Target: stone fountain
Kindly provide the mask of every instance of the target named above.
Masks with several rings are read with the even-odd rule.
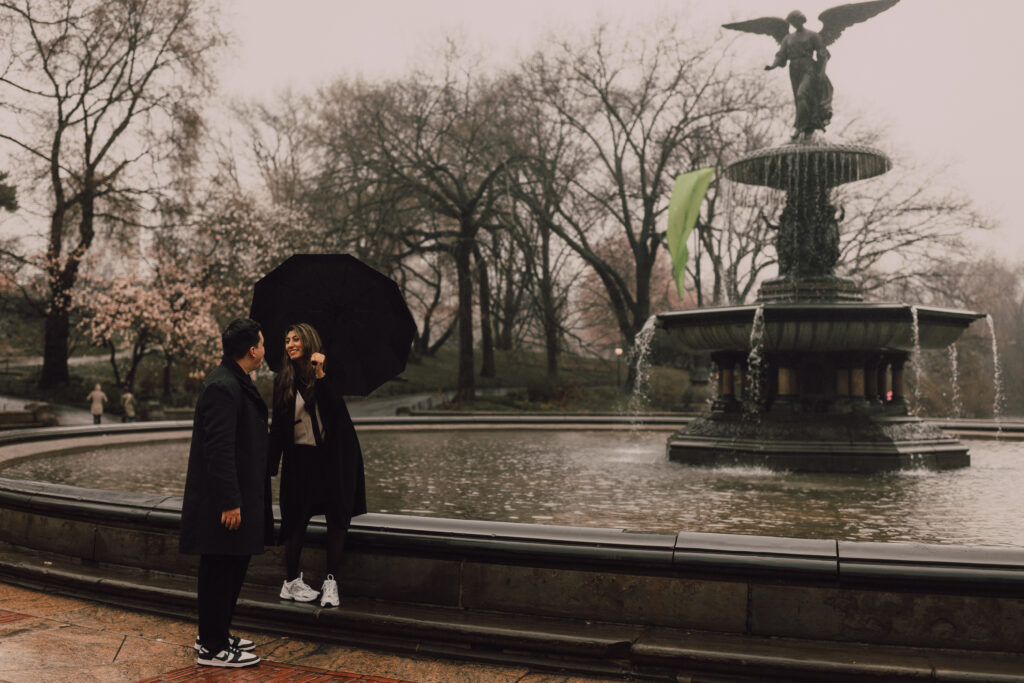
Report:
[[[753,465],[797,471],[880,471],[923,467],[941,469],[969,466],[970,458],[965,445],[909,413],[904,376],[914,351],[947,348],[982,314],[901,303],[867,303],[855,282],[835,276],[839,253],[839,220],[830,196],[833,187],[878,176],[892,169],[884,153],[865,146],[829,143],[819,133],[831,116],[831,97],[826,114],[808,115],[808,108],[826,106],[822,100],[803,101],[809,88],[793,84],[798,113],[792,142],[745,155],[724,170],[728,180],[784,190],[787,199],[775,226],[779,277],[762,284],[755,304],[679,311],[657,315],[659,325],[680,339],[687,352],[710,355],[718,371],[717,393],[709,414],[700,417],[668,439],[669,458],[693,465]],[[862,4],[877,13],[880,2],[834,7],[863,18]],[[749,31],[754,21],[726,26]],[[823,27],[840,20],[822,13]],[[799,12],[793,27],[805,33]],[[824,63],[819,69],[809,71],[824,79]],[[784,32],[775,34],[785,49]]]

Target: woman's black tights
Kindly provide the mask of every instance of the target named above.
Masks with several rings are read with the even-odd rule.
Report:
[[[340,573],[341,561],[348,528],[349,524],[332,523],[332,520],[328,520],[326,551],[327,559],[327,573],[338,577]],[[291,581],[299,577],[299,565],[309,519],[307,517],[303,522],[299,523],[286,541],[285,553],[287,580]]]

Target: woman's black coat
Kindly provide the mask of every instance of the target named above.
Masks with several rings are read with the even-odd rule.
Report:
[[[343,398],[338,392],[329,372],[327,376],[316,381],[316,402],[325,427],[326,437],[324,447],[329,457],[338,458],[337,481],[329,482],[332,493],[337,495],[346,519],[366,513],[365,475],[361,449],[355,429]],[[297,478],[288,476],[290,456],[294,443],[295,397],[281,404],[278,399],[278,384],[275,380],[273,420],[270,432],[269,472],[276,476],[283,455],[283,468],[279,499],[282,517],[280,543],[286,540],[298,511],[303,507],[305,492],[292,484]]]
[[[249,555],[262,553],[265,544],[273,544],[273,522],[269,481],[266,476],[267,470],[268,418],[266,405],[249,377],[235,361],[226,360],[209,374],[205,381],[196,406],[181,520],[180,552],[191,554]],[[231,532],[221,522],[221,512],[241,507],[241,525]]]

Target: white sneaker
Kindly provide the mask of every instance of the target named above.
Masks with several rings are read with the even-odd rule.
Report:
[[[196,661],[198,665],[233,668],[241,668],[256,665],[261,661],[259,657],[250,652],[244,652],[229,646],[229,647],[214,654],[204,648],[200,649]]]
[[[319,594],[303,581],[302,572],[299,577],[291,581],[284,581],[281,589],[280,596],[283,599],[290,599],[299,602],[309,602],[314,600]]]
[[[337,585],[333,575],[329,574],[323,584],[320,603],[321,607],[326,607],[328,606],[335,607],[339,606],[339,597]]]

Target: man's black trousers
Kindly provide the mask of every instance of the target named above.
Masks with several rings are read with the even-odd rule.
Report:
[[[215,654],[227,647],[231,621],[250,560],[251,555],[226,555],[204,554],[200,556],[198,574],[198,597],[199,639],[204,648]]]

